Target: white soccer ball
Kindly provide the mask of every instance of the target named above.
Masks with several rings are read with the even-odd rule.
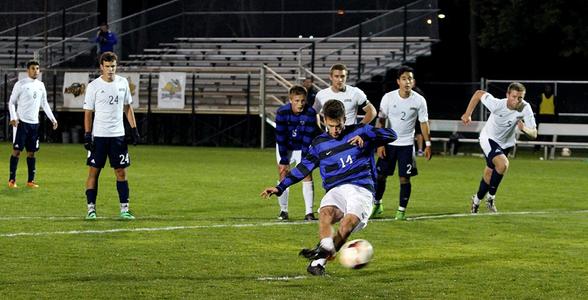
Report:
[[[562,148],[561,152],[561,156],[564,157],[570,157],[571,155],[571,150],[569,148],[565,147],[563,148]]]
[[[357,239],[348,242],[344,244],[337,255],[341,264],[342,265],[347,268],[356,269],[362,268],[367,265],[373,256],[373,248],[371,244],[366,240],[362,239]]]

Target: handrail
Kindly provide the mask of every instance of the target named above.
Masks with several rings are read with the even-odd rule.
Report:
[[[2,35],[6,33],[16,29],[17,26],[20,28],[23,26],[29,25],[41,20],[57,15],[62,13],[62,9],[51,13],[46,16],[40,17],[24,23],[7,29],[3,31],[0,31],[0,35]],[[65,11],[74,9],[90,3],[93,2],[97,2],[97,0],[88,0],[90,1],[83,2],[76,5],[70,7],[66,9],[67,10]]]

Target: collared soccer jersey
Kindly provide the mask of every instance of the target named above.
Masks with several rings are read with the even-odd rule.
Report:
[[[335,139],[325,132],[315,138],[309,148],[307,156],[278,184],[277,188],[281,193],[288,187],[303,179],[314,169],[319,166],[324,188],[328,192],[331,188],[344,184],[352,184],[366,188],[373,194],[375,190],[374,185],[375,171],[374,152],[376,147],[392,141],[396,138],[396,133],[391,129],[375,128],[370,125],[352,125],[345,128],[339,138]],[[365,143],[363,148],[349,144],[348,140],[359,135]]]
[[[345,91],[334,92],[331,87],[319,91],[316,95],[313,107],[317,112],[322,114],[322,107],[328,100],[335,99],[343,102],[345,109],[345,114],[346,118],[345,125],[352,125],[357,123],[357,112],[359,108],[362,108],[369,104],[367,97],[361,89],[347,85],[345,87]]]
[[[505,149],[515,145],[515,133],[518,121],[523,120],[527,128],[535,128],[536,124],[531,107],[527,101],[523,100],[524,108],[521,112],[507,108],[507,99],[498,99],[486,92],[481,98],[481,100],[484,105],[491,113],[487,121],[480,134],[480,140],[485,139],[493,139],[501,148]]]
[[[130,105],[132,101],[131,95],[127,79],[116,74],[113,82],[106,82],[100,77],[92,81],[87,87],[85,97],[83,108],[86,110],[91,110],[95,112],[93,124],[93,136],[104,137],[116,137],[125,135],[123,119],[124,109],[124,105]]]
[[[397,133],[398,137],[391,145],[402,146],[413,145],[414,141],[415,123],[418,119],[419,122],[428,122],[428,112],[425,98],[412,90],[409,97],[405,99],[400,97],[398,89],[385,94],[382,99],[380,105],[380,110],[378,114],[378,118],[388,119],[391,128]]]
[[[44,83],[40,80],[27,77],[16,82],[12,91],[9,102],[10,120],[19,120],[26,123],[33,124],[39,124],[39,110],[41,106],[48,118],[54,123],[57,122],[48,103],[46,91]]]
[[[281,164],[289,164],[288,151],[298,150],[302,150],[302,156],[305,157],[309,146],[318,130],[317,125],[316,112],[313,108],[306,106],[301,113],[297,115],[292,112],[291,104],[289,103],[282,106],[277,110],[276,117],[276,140]]]

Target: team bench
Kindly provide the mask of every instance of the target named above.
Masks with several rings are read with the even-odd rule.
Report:
[[[556,150],[558,148],[567,148],[588,149],[588,124],[551,123],[540,123],[538,130],[538,135],[552,136],[552,141],[517,141],[517,145],[538,145],[544,147],[544,159],[554,159]],[[576,137],[584,137],[583,141],[558,141],[559,136]]]
[[[430,119],[429,123],[431,134],[431,141],[436,142],[443,142],[443,153],[448,153],[448,144],[451,139],[449,136],[445,137],[439,137],[435,134],[439,132],[451,135],[455,134],[459,136],[458,141],[461,143],[478,143],[478,137],[473,138],[469,138],[463,137],[463,134],[466,133],[476,134],[480,132],[485,124],[485,121],[472,121],[469,125],[464,125],[461,120],[446,120]],[[453,151],[449,151],[449,153],[453,153]]]

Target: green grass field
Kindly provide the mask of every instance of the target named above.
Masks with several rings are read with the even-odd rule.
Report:
[[[84,221],[86,210],[84,187],[86,177],[85,152],[81,145],[43,145],[37,157],[37,182],[42,186],[36,190],[25,189],[26,161],[21,158],[17,179],[21,189],[9,191],[5,184],[0,189],[0,299],[39,298],[82,299],[98,298],[289,299],[427,298],[476,299],[586,299],[588,295],[588,161],[540,161],[530,154],[511,160],[511,169],[501,185],[497,198],[498,214],[468,215],[469,199],[477,187],[484,163],[482,158],[436,156],[429,162],[419,160],[419,176],[413,178],[413,190],[406,223],[392,220],[397,203],[398,191],[397,177],[390,177],[384,200],[386,210],[383,218],[372,221],[366,229],[351,237],[368,239],[376,249],[373,261],[363,270],[349,270],[332,261],[327,267],[328,276],[317,278],[306,274],[306,261],[297,256],[299,249],[316,245],[318,224],[301,222],[304,212],[300,184],[290,191],[290,222],[282,223],[275,220],[279,210],[276,199],[264,200],[258,196],[262,189],[276,183],[275,150],[141,146],[130,148],[132,164],[129,170],[131,206],[138,220],[128,222],[118,221],[118,202],[113,171],[107,168],[101,176],[97,207],[99,219],[93,222]],[[7,182],[10,145],[2,142],[0,152]],[[315,203],[324,195],[315,170]]]

